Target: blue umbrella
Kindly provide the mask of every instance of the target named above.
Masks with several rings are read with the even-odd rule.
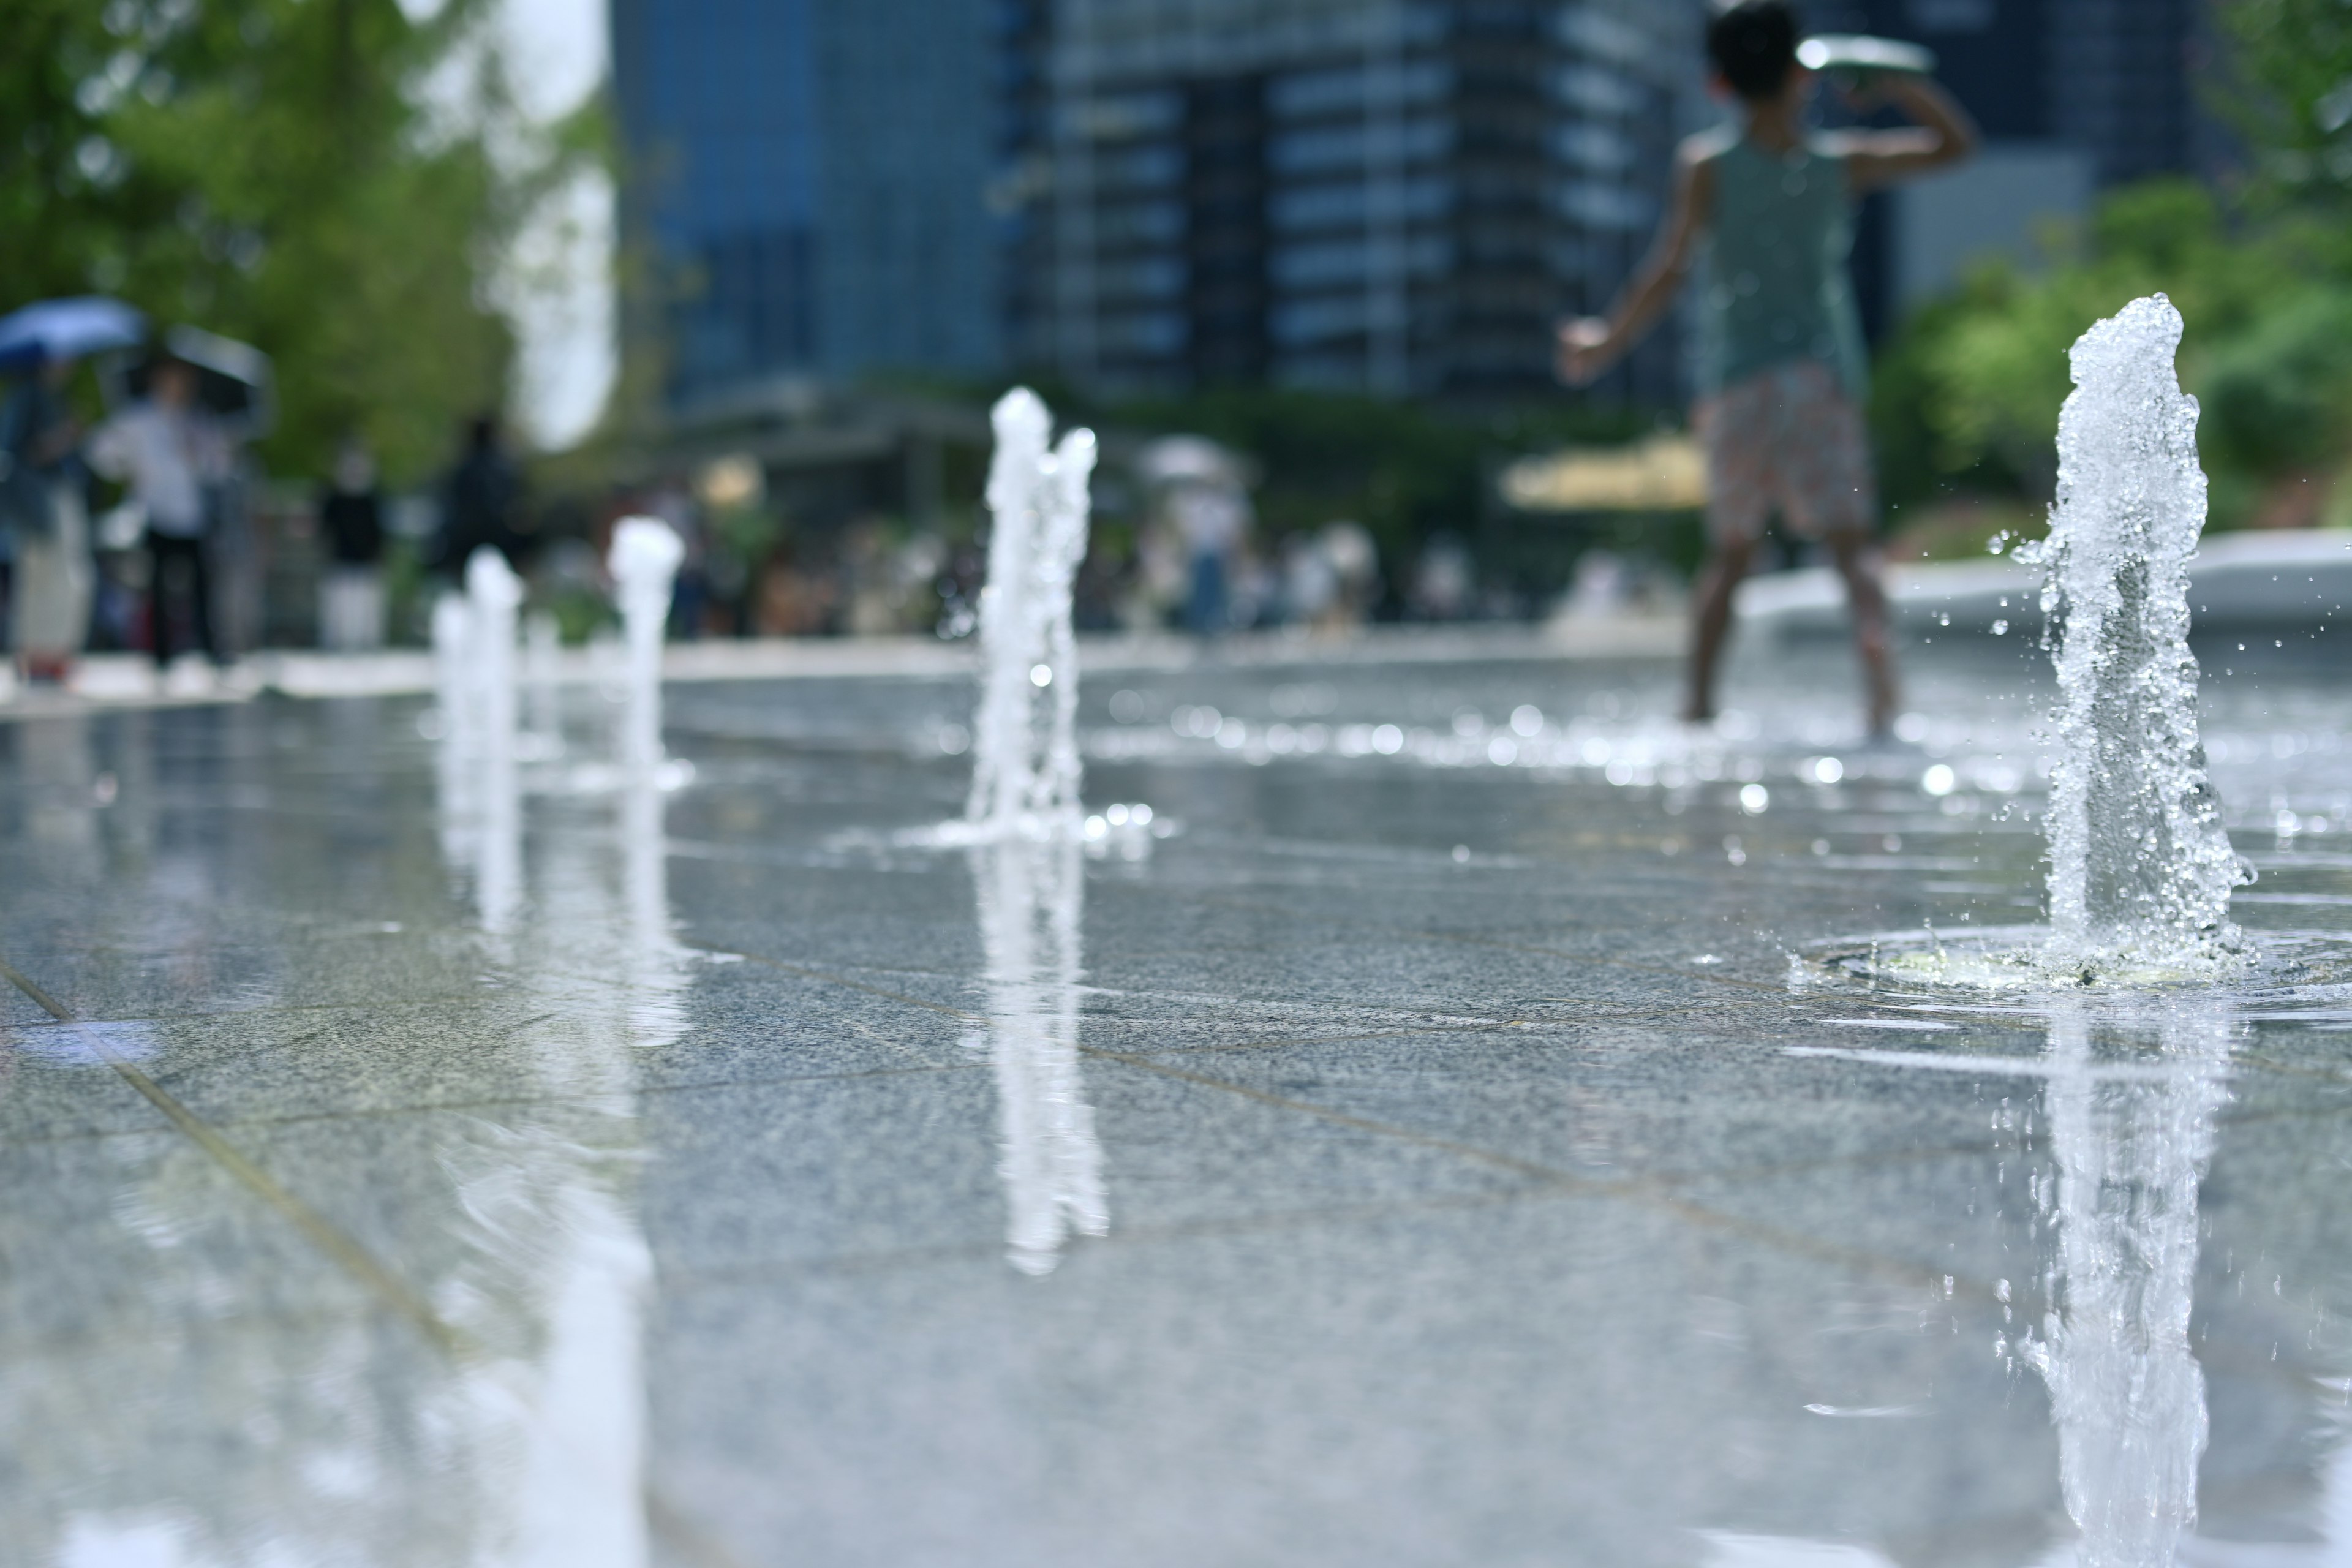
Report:
[[[135,345],[145,339],[145,320],[139,311],[117,300],[100,297],[79,297],[42,301],[19,310],[0,320],[0,373],[22,372],[49,360],[74,358]]]

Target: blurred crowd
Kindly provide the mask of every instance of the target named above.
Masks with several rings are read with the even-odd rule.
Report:
[[[63,682],[87,650],[142,653],[166,685],[203,687],[235,656],[265,645],[356,653],[422,641],[435,595],[453,588],[467,559],[485,545],[503,552],[568,641],[584,640],[613,617],[604,561],[614,523],[628,514],[662,517],[687,543],[669,626],[674,638],[970,634],[984,568],[987,520],[976,505],[939,507],[923,521],[879,506],[809,521],[751,457],[708,458],[634,485],[599,487],[593,500],[535,489],[495,416],[478,416],[453,435],[451,458],[425,485],[388,493],[366,441],[346,437],[320,481],[266,482],[250,451],[269,411],[254,389],[162,343],[96,358],[45,353],[18,366],[0,405],[0,629],[22,679]],[[1548,605],[1496,597],[1462,536],[1440,530],[1389,560],[1370,528],[1345,516],[1272,531],[1252,504],[1258,477],[1248,457],[1199,437],[1173,436],[1125,448],[1106,474],[1091,545],[1076,586],[1076,624],[1085,631],[1180,631],[1205,637],[1270,627],[1335,636],[1372,621],[1517,618],[1562,606],[1605,614],[1642,593],[1645,582],[1606,551],[1590,552],[1566,600]]]

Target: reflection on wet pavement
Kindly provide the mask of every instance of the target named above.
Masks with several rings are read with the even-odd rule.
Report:
[[[1674,671],[1654,665],[1204,668],[1087,683],[1088,809],[1149,799],[1167,836],[929,850],[895,836],[955,814],[969,770],[937,737],[970,717],[968,687],[878,679],[672,689],[666,759],[635,745],[626,690],[559,692],[484,731],[420,725],[421,703],[377,699],[27,721],[1,727],[0,1144],[12,1201],[0,1226],[0,1565],[1009,1563],[2295,1564],[2352,1562],[2352,948],[2351,769],[2331,669],[2249,663],[2208,686],[2206,734],[2239,845],[2264,873],[2236,910],[2278,961],[2237,993],[2048,999],[1874,984],[1827,960],[1860,942],[2034,919],[2039,793],[2021,664],[2006,650],[1927,650],[1906,743],[1870,751],[1847,735],[1841,649],[1758,662],[1730,727],[1696,738],[1658,724]]]

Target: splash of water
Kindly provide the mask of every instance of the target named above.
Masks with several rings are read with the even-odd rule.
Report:
[[[1034,393],[1018,387],[998,402],[991,415],[997,442],[985,496],[992,515],[987,584],[979,603],[983,687],[974,738],[975,766],[963,824],[973,839],[1059,837],[1079,826],[1081,771],[1076,736],[1077,674],[1072,618],[1073,581],[1087,547],[1096,442],[1091,431],[1077,428],[1050,448],[1051,414]]]
[[[2188,571],[2206,518],[2207,482],[2196,455],[2197,401],[2179,389],[2174,365],[2183,321],[2161,294],[2137,300],[2083,335],[2070,353],[2074,387],[2060,415],[2058,491],[2048,538],[2017,553],[2044,571],[2044,616],[2064,622],[2054,654],[2057,697],[2049,722],[2058,758],[2048,814],[2051,935],[2045,963],[2096,973],[2116,968],[2210,969],[2241,961],[2248,945],[2228,917],[2231,890],[2252,877],[2230,847],[2198,736],[2198,665],[2189,647]]]

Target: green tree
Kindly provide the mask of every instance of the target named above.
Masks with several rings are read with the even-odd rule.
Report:
[[[2047,500],[2054,481],[2056,415],[2071,385],[2066,352],[2081,332],[2136,298],[2164,291],[2184,314],[2181,376],[2206,404],[2200,441],[2213,481],[2213,517],[2223,527],[2243,520],[2266,488],[2297,467],[2317,461],[2346,429],[2345,411],[2352,406],[2352,367],[2343,359],[2352,300],[2330,233],[2302,212],[2280,212],[2260,225],[2233,222],[2210,192],[2186,180],[2156,180],[2114,192],[2039,273],[2000,260],[1977,267],[1956,293],[1916,314],[1882,358],[1873,408],[1891,499],[1898,507],[1956,489]]]
[[[1882,355],[1873,411],[1890,500],[1899,507],[1958,490],[2046,499],[2053,478],[2055,416],[2069,387],[2065,351],[2082,331],[2134,298],[2161,289],[2183,312],[2182,380],[2203,402],[2200,444],[2212,485],[2212,519],[2224,528],[2268,510],[2273,521],[2310,517],[2352,439],[2352,6],[2344,0],[2231,0],[2214,8],[2227,52],[2203,87],[2236,122],[2248,155],[2247,178],[2218,193],[2185,180],[2158,180],[2110,193],[2080,232],[2055,236],[2041,269],[1995,262],[1977,268],[1955,293],[1914,315]],[[2345,517],[2352,490],[2339,480],[2326,513]]]
[[[413,19],[393,0],[10,0],[11,44],[0,69],[0,301],[2,306],[84,290],[119,294],[164,322],[185,321],[257,344],[276,361],[282,417],[263,455],[280,472],[318,472],[343,431],[363,430],[396,479],[414,479],[442,459],[461,415],[503,403],[514,357],[510,330],[491,304],[493,268],[552,161],[579,150],[493,146],[501,103],[497,58],[482,42],[482,0],[448,0],[426,20]]]
[[[2341,210],[2352,203],[2352,8],[2339,0],[2231,0],[2213,8],[2230,48],[2228,68],[2211,95],[2229,113],[2255,153],[2256,195],[2274,203]]]

